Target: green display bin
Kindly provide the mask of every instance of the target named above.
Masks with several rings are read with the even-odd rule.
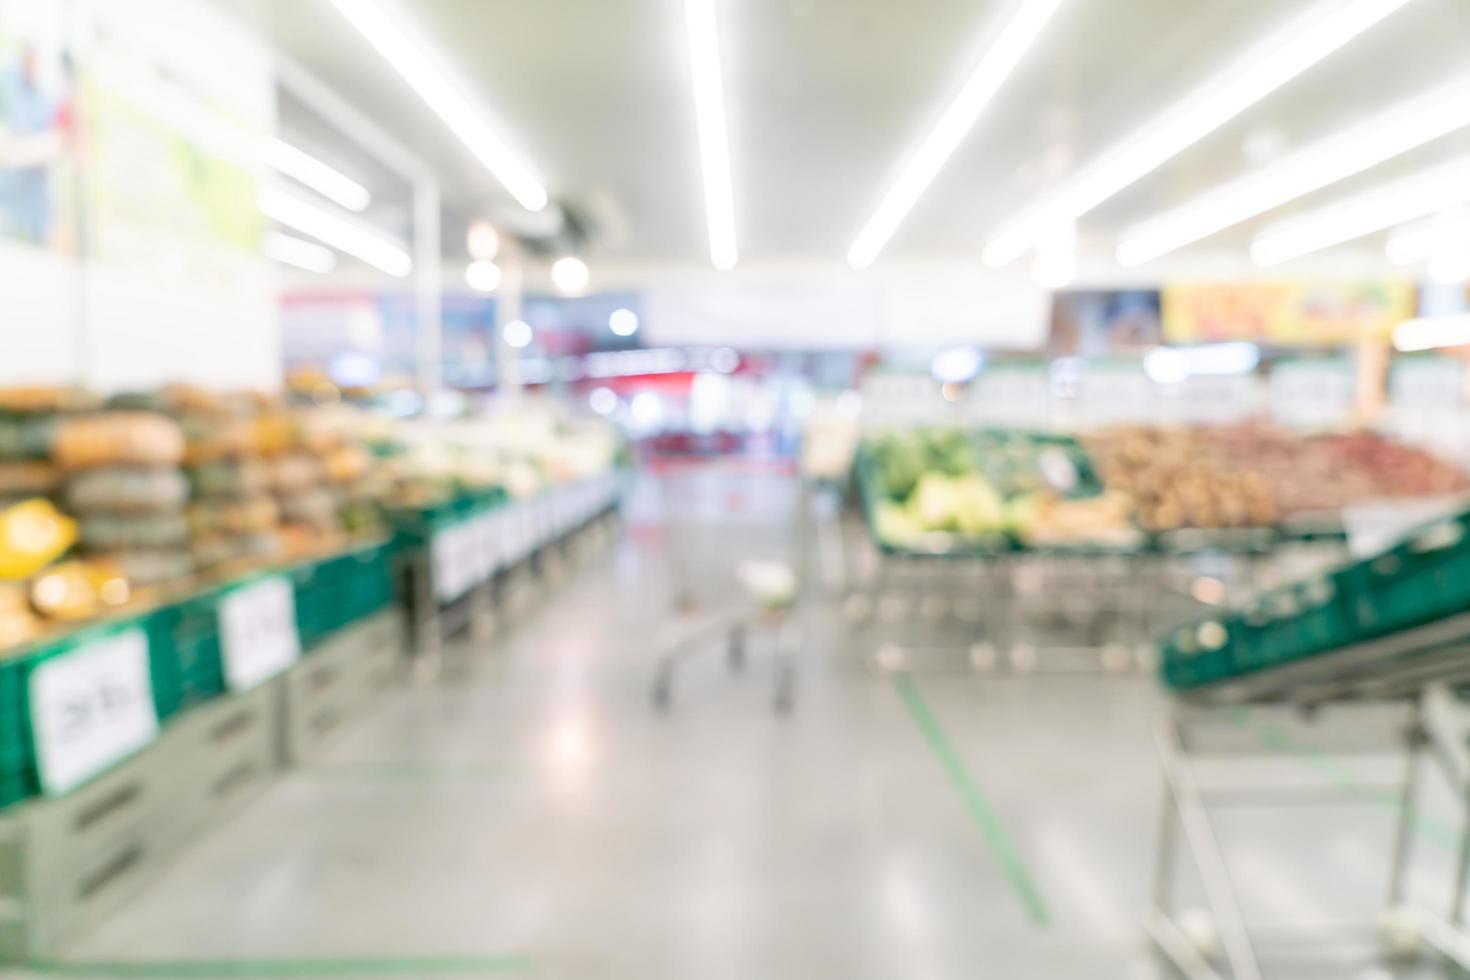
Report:
[[[1349,598],[1349,612],[1353,625],[1363,638],[1372,638],[1470,610],[1470,511],[1423,525],[1390,549],[1354,564],[1344,572]]]
[[[1240,645],[1237,654],[1237,669],[1242,673],[1328,652],[1349,645],[1360,636],[1349,615],[1344,576],[1339,572],[1317,576],[1267,592],[1239,616]]]
[[[300,565],[290,571],[295,593],[297,622],[303,650],[308,652],[331,634],[381,610],[393,600],[392,549],[388,543],[378,543],[322,561]]]
[[[1227,617],[1196,622],[1176,629],[1167,635],[1160,645],[1160,673],[1165,683],[1173,689],[1188,690],[1228,678],[1236,672],[1242,636],[1239,621]]]

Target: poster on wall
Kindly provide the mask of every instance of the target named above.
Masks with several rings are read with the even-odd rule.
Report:
[[[45,249],[64,255],[77,254],[76,88],[73,56],[66,42],[60,5],[24,0],[0,0],[0,239]]]
[[[242,257],[256,262],[265,222],[256,203],[264,176],[263,148],[273,125],[269,74],[258,70],[230,75],[227,55],[222,62],[201,61],[188,44],[165,44],[159,37],[138,37],[137,10],[120,11],[115,5],[92,3],[79,40],[82,121],[86,150],[86,212],[96,259],[106,264],[135,267],[201,288],[228,287]],[[168,30],[170,11],[161,6],[152,30]]]
[[[1181,283],[1165,287],[1161,296],[1164,340],[1178,345],[1224,341],[1249,341],[1286,346],[1331,346],[1354,343],[1362,339],[1387,339],[1394,327],[1415,314],[1417,293],[1411,280],[1369,279],[1348,281],[1276,281],[1213,283]]]

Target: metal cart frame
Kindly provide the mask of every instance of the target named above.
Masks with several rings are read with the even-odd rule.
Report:
[[[1215,832],[1213,813],[1233,803],[1284,805],[1303,800],[1352,802],[1392,800],[1399,811],[1390,862],[1386,911],[1420,941],[1463,969],[1470,970],[1470,935],[1464,923],[1470,863],[1470,710],[1451,692],[1470,681],[1470,612],[1436,622],[1212,687],[1203,695],[1177,702],[1158,746],[1165,791],[1153,904],[1145,924],[1154,945],[1190,980],[1262,980],[1260,950],[1275,942],[1302,938],[1301,930],[1268,937],[1247,927],[1226,857]],[[1320,709],[1351,704],[1397,705],[1406,713],[1400,741],[1405,763],[1395,777],[1374,785],[1324,786],[1304,778],[1295,783],[1267,780],[1213,786],[1201,778],[1200,763],[1209,754],[1195,737],[1203,726],[1221,723],[1243,709],[1277,707],[1311,720]],[[1407,871],[1411,862],[1426,758],[1435,762],[1461,802],[1451,900],[1445,915],[1408,904]],[[1189,939],[1173,903],[1172,887],[1180,858],[1187,854],[1198,872],[1228,972],[1222,972]],[[1308,938],[1323,942],[1320,930]]]

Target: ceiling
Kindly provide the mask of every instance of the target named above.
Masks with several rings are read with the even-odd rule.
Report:
[[[721,0],[720,18],[741,261],[840,259],[909,151],[968,71],[984,32],[1009,5],[998,0]],[[705,257],[703,205],[680,0],[398,0],[401,7],[472,90],[553,192],[596,225],[588,255],[593,261],[697,263]],[[1002,222],[1286,20],[1312,5],[1308,0],[1067,0],[894,237],[883,259],[974,256]],[[1109,256],[1119,229],[1383,108],[1470,72],[1470,0],[1414,0],[1398,12],[1085,218],[1080,229],[1085,250]],[[499,186],[325,0],[219,0],[420,155],[439,173],[452,213],[506,215],[515,207]],[[1196,249],[1241,251],[1258,225],[1470,150],[1469,128],[1208,240]],[[365,165],[367,180],[391,180]]]

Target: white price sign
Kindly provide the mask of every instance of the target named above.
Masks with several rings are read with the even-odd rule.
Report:
[[[474,584],[476,573],[476,549],[477,541],[472,522],[466,522],[439,532],[433,536],[430,546],[430,554],[435,597],[442,602],[451,602],[465,594]]]
[[[30,712],[34,730],[36,759],[43,790],[49,794],[63,793],[153,741],[159,728],[151,683],[146,632],[136,629],[89,643],[38,664],[29,677]]]
[[[488,580],[497,568],[494,513],[485,513],[476,517],[471,523],[470,533],[474,540],[474,579],[477,584]]]
[[[268,579],[230,591],[222,597],[219,607],[221,647],[226,679],[230,690],[238,692],[252,689],[295,663],[300,656],[300,642],[295,613],[293,588],[289,580],[277,577]]]

